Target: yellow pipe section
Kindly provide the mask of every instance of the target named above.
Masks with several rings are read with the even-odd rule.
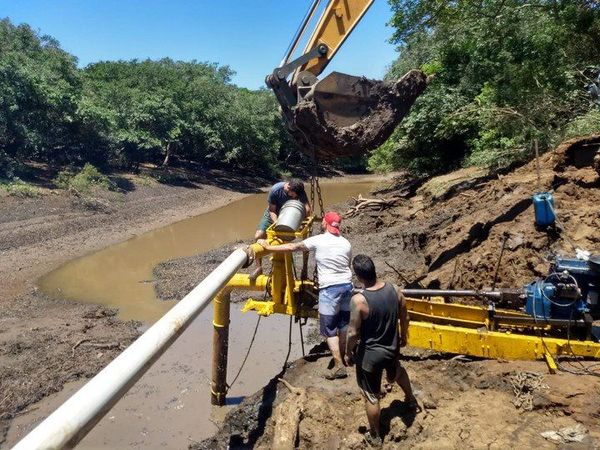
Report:
[[[213,301],[214,304],[213,309],[213,326],[217,328],[221,328],[228,327],[230,319],[230,294],[231,290],[226,287],[219,292],[215,297]]]
[[[249,274],[244,274],[236,273],[230,280],[227,284],[227,288],[231,289],[235,289],[257,291],[264,291],[267,286],[269,278],[268,276],[262,275],[258,276],[255,281],[250,280]]]
[[[257,243],[253,243],[248,246],[248,252],[252,255],[253,255],[255,259],[259,259],[272,253],[268,251],[262,247],[262,246]]]
[[[295,285],[295,280],[293,270],[293,258],[291,253],[284,254],[285,262],[285,268],[286,284],[284,298],[285,304],[289,307],[295,307],[293,293]]]

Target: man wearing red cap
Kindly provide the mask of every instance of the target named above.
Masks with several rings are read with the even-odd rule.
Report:
[[[314,251],[318,273],[319,287],[319,311],[320,333],[325,336],[335,364],[332,370],[324,376],[328,379],[345,378],[347,374],[343,361],[346,343],[346,333],[350,315],[350,301],[352,294],[352,273],[350,269],[350,263],[352,258],[350,241],[340,235],[341,216],[335,212],[327,212],[324,217],[322,223],[323,233],[306,239],[300,242],[273,246],[261,238],[256,242],[270,252],[299,252]]]

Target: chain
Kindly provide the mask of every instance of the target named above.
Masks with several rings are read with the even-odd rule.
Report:
[[[313,173],[311,179],[311,198],[312,206],[315,210],[312,214],[316,214],[316,207],[314,201],[315,194],[316,192],[320,215],[321,221],[325,213],[324,212],[323,198],[321,189],[318,177],[318,160],[315,147],[313,147],[312,157],[313,163],[312,167],[313,169]],[[315,288],[318,288],[318,276],[316,263],[313,272],[313,281]]]
[[[540,389],[548,389],[548,386],[543,383],[544,379],[542,374],[535,372],[517,372],[511,376],[509,380],[512,386],[515,397],[513,404],[518,408],[528,411],[533,410],[533,394]]]
[[[318,200],[319,204],[320,215],[321,219],[324,215],[324,207],[322,193],[318,177],[315,178],[315,183],[316,187]]]

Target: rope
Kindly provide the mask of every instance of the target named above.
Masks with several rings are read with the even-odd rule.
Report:
[[[251,350],[257,333],[261,318],[260,314],[258,317],[251,341],[245,356],[241,365],[231,384],[227,384],[227,387],[226,392],[228,392],[233,386],[237,380],[241,373],[249,356]]]
[[[292,338],[292,330],[293,316],[290,315],[289,331],[288,336],[288,349],[286,357],[283,366],[282,370],[284,371],[286,370],[290,354],[291,354]]]

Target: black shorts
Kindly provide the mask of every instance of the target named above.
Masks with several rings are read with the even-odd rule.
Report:
[[[398,357],[386,361],[384,364],[375,367],[372,371],[363,370],[360,363],[356,363],[356,375],[358,385],[364,396],[370,403],[374,404],[378,402],[381,395],[381,383],[383,371],[385,369],[388,381],[394,380],[396,378],[397,370],[400,364]]]

